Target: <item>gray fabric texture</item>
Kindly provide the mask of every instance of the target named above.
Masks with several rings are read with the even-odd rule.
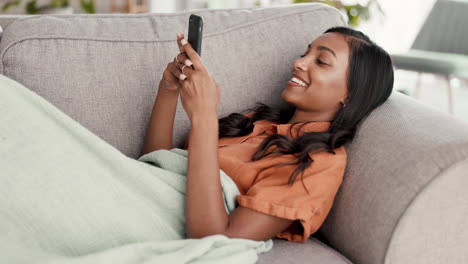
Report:
[[[9,24],[16,20],[20,18],[24,18],[26,16],[24,15],[20,15],[13,14],[9,15],[0,15],[0,26],[2,29],[6,28]]]
[[[459,186],[451,186],[452,190],[438,185],[431,186],[431,182],[435,181],[459,162],[466,162],[468,158],[468,123],[455,117],[400,93],[394,90],[389,100],[380,107],[374,110],[360,126],[353,142],[346,145],[348,160],[343,183],[336,196],[334,205],[320,230],[332,245],[354,263],[368,264],[379,263],[393,264],[414,263],[408,259],[419,257],[419,254],[425,254],[424,259],[431,259],[431,263],[468,263],[466,248],[468,244],[467,223],[468,212],[465,201],[459,199],[453,200],[452,188],[466,190],[468,186],[466,181],[458,181]],[[432,199],[418,198],[426,192],[436,195],[440,198],[441,205],[436,207]],[[449,176],[452,183],[461,177],[466,177],[466,171],[457,170]],[[444,218],[444,224],[439,222],[438,231],[433,230],[436,219]],[[406,223],[417,223],[419,229],[409,229]],[[445,262],[449,259],[464,260],[455,262]],[[405,250],[407,245],[417,251]],[[448,205],[442,213],[439,208]],[[411,207],[423,208],[419,210],[412,210]],[[432,217],[443,213],[435,219]],[[451,241],[444,244],[440,241]],[[407,240],[410,236],[413,241]],[[425,215],[420,214],[425,210]]]
[[[260,254],[257,264],[267,264],[298,263],[296,264],[311,263],[336,264],[352,264],[352,262],[324,243],[313,237],[305,243],[292,243],[288,241],[280,239],[274,239],[273,249],[265,253]]]
[[[401,219],[396,229],[387,254],[385,263],[400,263],[427,264],[450,263],[468,263],[468,230],[465,225],[468,221],[468,194],[467,190],[468,182],[468,160],[464,159],[441,171],[440,175],[431,181],[427,185],[408,207],[407,211]]]

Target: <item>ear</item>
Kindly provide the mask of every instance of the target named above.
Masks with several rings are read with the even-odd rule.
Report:
[[[346,97],[341,99],[340,102],[341,104],[345,104],[347,102],[348,98],[348,96],[346,96]]]

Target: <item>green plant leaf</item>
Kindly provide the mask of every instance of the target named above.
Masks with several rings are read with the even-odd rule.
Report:
[[[80,0],[81,5],[82,9],[88,13],[95,13],[95,9],[94,0],[87,0],[89,1],[84,0]]]
[[[2,11],[6,11],[10,8],[14,6],[15,6],[19,5],[21,1],[19,0],[12,0],[14,1],[9,1],[4,4],[2,8]]]
[[[56,8],[66,7],[69,6],[68,0],[51,0],[50,5],[51,7]]]
[[[32,0],[32,1],[27,2],[26,6],[25,9],[26,7],[26,12],[29,14],[36,14],[38,13],[38,9],[36,5],[36,0]]]

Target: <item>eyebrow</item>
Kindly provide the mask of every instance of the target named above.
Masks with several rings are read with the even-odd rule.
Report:
[[[317,50],[325,50],[331,52],[334,56],[336,59],[337,57],[334,51],[331,49],[325,46],[319,46],[318,45]],[[308,49],[310,49],[311,45],[310,43],[308,46]]]

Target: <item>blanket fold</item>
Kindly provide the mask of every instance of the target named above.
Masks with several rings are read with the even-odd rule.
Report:
[[[185,189],[187,166],[187,150],[178,149],[153,151],[136,160],[128,157],[84,127],[37,94],[10,78],[0,74],[0,253],[0,263],[72,263],[76,264],[103,263],[256,263],[259,254],[272,250],[273,240],[258,241],[214,235],[198,239],[187,239],[185,232]],[[230,214],[237,206],[235,198],[239,193],[237,187],[230,177],[220,170],[220,174],[226,211]]]

